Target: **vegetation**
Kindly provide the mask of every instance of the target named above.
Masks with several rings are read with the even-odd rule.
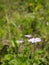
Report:
[[[0,0],[0,64],[3,65],[49,65],[49,0],[2,0],[4,1]],[[32,38],[40,38],[41,40],[41,42],[37,42],[33,44],[33,43],[28,42],[28,38],[25,37],[25,35],[32,35]],[[16,42],[17,40],[21,40],[25,41],[23,43],[17,42]]]

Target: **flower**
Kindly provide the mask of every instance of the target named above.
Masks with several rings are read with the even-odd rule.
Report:
[[[31,35],[25,35],[26,38],[31,38],[33,36]]]
[[[35,38],[32,38],[27,41],[33,43],[35,42]]]
[[[25,41],[21,40],[16,40],[17,43],[23,43]]]
[[[39,38],[35,38],[35,42],[41,42],[41,39]]]
[[[40,42],[41,42],[41,39],[39,38],[32,38],[27,41],[33,43]]]

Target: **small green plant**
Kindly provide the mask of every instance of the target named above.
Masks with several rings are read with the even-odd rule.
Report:
[[[8,0],[3,0],[5,1],[0,0],[0,64],[3,65],[49,65],[49,0],[10,0],[12,1]],[[36,40],[33,40],[36,38],[40,38],[41,40],[41,42],[36,42]],[[25,35],[32,35],[30,39],[30,37],[27,37],[29,38],[25,37]],[[31,43],[32,42],[28,42],[28,40],[29,40],[32,39],[32,41],[35,41]]]

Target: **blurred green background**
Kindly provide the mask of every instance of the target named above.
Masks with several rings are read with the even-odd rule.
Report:
[[[49,65],[49,0],[0,0],[0,64],[3,65]],[[27,41],[27,38],[25,38],[25,34],[26,36],[27,34],[31,34],[32,36],[32,37],[36,38],[37,37],[41,38],[42,41],[40,43],[32,44],[30,42],[30,45]],[[21,39],[25,41],[23,44],[18,44],[17,45],[16,40],[21,40]]]

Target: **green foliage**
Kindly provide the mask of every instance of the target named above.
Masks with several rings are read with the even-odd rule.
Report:
[[[3,65],[49,65],[49,0],[3,0],[5,1],[0,0],[0,64]],[[40,43],[32,44],[27,41],[29,39],[25,38],[25,34],[26,36],[27,34],[31,34],[33,38],[34,37],[40,37],[42,41]],[[24,42],[19,44],[19,43],[16,42],[16,40],[24,40]]]

